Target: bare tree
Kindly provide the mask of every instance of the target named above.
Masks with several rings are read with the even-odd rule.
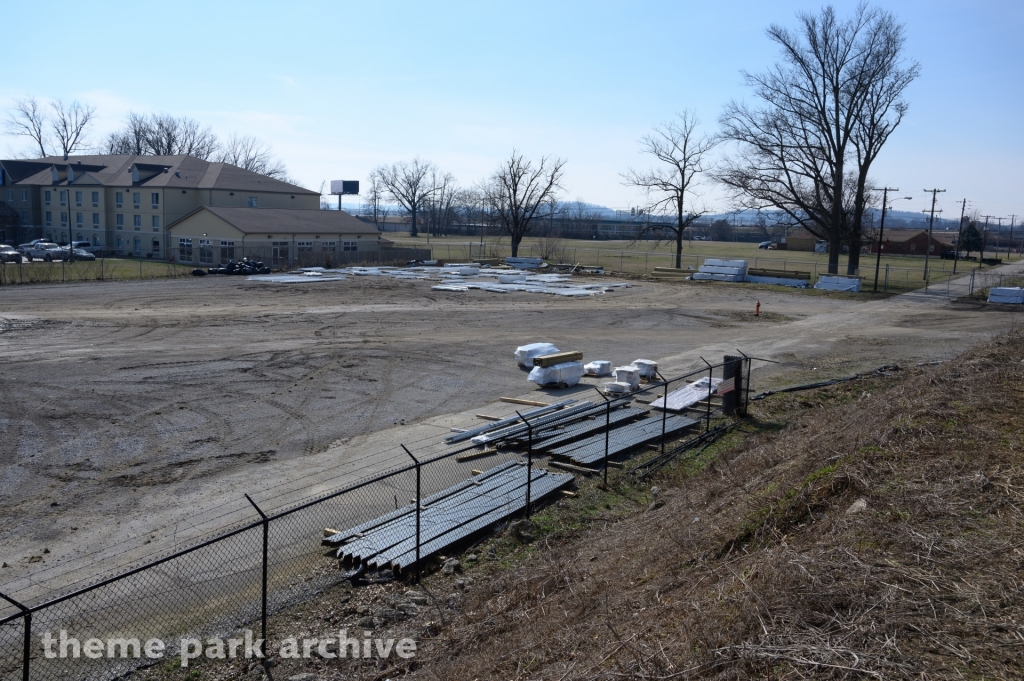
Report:
[[[640,234],[670,235],[676,245],[676,268],[681,267],[682,242],[688,227],[707,212],[705,208],[695,208],[693,204],[694,190],[699,183],[701,174],[708,169],[707,158],[717,141],[709,135],[698,135],[696,131],[699,120],[693,111],[685,111],[676,115],[679,119],[654,128],[653,133],[643,136],[640,142],[642,151],[653,156],[665,165],[646,171],[630,170],[623,174],[625,184],[642,188],[651,202],[650,211],[672,211],[675,217],[674,223],[647,221]]]
[[[145,115],[130,112],[127,117],[125,125],[122,129],[109,133],[104,143],[105,153],[115,155],[142,155],[148,153],[148,144],[147,139],[150,135],[149,120]]]
[[[381,209],[385,196],[386,189],[381,179],[378,171],[375,170],[370,173],[366,186],[365,195],[368,201],[373,217],[374,225],[380,230],[380,219]]]
[[[411,215],[411,225],[410,236],[418,236],[417,218],[418,214],[432,194],[433,188],[430,182],[430,176],[434,168],[433,164],[416,158],[410,163],[400,162],[387,166],[382,166],[375,170],[385,188],[388,198],[400,204]]]
[[[565,160],[542,157],[537,164],[525,158],[514,149],[509,158],[501,163],[484,187],[488,210],[495,224],[510,237],[512,257],[517,256],[519,247],[524,237],[530,234],[534,220],[561,187],[560,183],[564,174]]]
[[[16,101],[6,121],[6,129],[9,134],[28,137],[39,152],[40,157],[50,156],[52,150],[66,157],[87,147],[86,136],[95,116],[95,109],[88,105],[83,105],[76,101],[65,103],[61,99],[49,102],[50,114],[34,97]]]
[[[29,138],[41,157],[49,156],[49,127],[46,113],[34,97],[30,97],[15,102],[5,122],[6,133],[16,136],[21,136]]]
[[[240,136],[233,133],[225,143],[217,158],[222,162],[228,163],[252,172],[276,179],[287,180],[287,171],[284,163],[274,157],[270,148],[253,136]]]
[[[456,204],[459,188],[455,179],[451,173],[441,173],[436,167],[431,170],[430,179],[431,194],[426,203],[428,220],[427,228],[430,233],[436,236],[447,234],[455,221],[457,209]]]
[[[847,216],[847,151],[853,142],[874,88],[893,74],[902,48],[902,31],[891,14],[859,4],[852,18],[841,22],[833,7],[824,7],[818,15],[806,13],[798,15],[800,27],[797,33],[773,24],[767,35],[781,47],[782,59],[764,74],[743,74],[762,105],[756,107],[730,102],[721,118],[724,138],[736,144],[737,151],[715,176],[732,191],[740,205],[751,208],[771,207],[785,212],[792,221],[829,242],[829,273],[837,273],[840,248],[854,221]],[[885,140],[876,136],[877,151]]]
[[[82,105],[77,101],[66,103],[61,100],[52,101],[53,118],[51,125],[57,148],[66,157],[80,150],[86,146],[85,137],[88,129],[92,123],[95,113],[95,108],[87,105]]]

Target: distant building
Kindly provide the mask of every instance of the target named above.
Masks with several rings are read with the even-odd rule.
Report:
[[[882,253],[889,255],[916,255],[923,256],[927,254],[938,257],[943,251],[952,249],[952,238],[939,239],[933,234],[930,238],[926,229],[920,231],[901,231],[885,232],[883,236]],[[878,253],[878,241],[874,240],[869,243],[870,253]]]
[[[176,262],[212,266],[240,260],[244,257],[262,261],[273,267],[312,266],[333,267],[343,263],[364,262],[380,262],[380,250],[392,246],[391,242],[382,240],[375,226],[362,221],[343,211],[331,210],[293,210],[289,209],[203,206],[180,218],[167,227],[171,242],[170,259]],[[408,257],[430,258],[428,250],[425,255],[414,254]]]
[[[214,163],[187,156],[97,155],[93,156],[51,157],[29,160],[0,160],[0,213],[5,205],[19,216],[16,227],[4,226],[1,240],[16,244],[43,237],[58,242],[87,241],[116,254],[166,259],[172,247],[167,226],[201,207],[319,209],[319,193],[224,163]]]

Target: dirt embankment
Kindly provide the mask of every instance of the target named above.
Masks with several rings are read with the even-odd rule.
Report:
[[[761,432],[719,452],[705,467],[690,465],[657,483],[662,501],[605,527],[547,542],[551,548],[477,582],[443,635],[420,646],[415,674],[423,678],[591,679],[748,678],[1020,678],[1024,670],[1024,454],[1024,418],[1021,411],[1024,377],[1024,333],[1017,332],[984,345],[950,363],[893,381],[879,380],[766,401],[757,410]],[[637,509],[645,508],[650,496],[636,495]]]

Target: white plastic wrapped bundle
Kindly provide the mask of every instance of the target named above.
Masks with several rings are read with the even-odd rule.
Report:
[[[632,388],[638,387],[640,376],[640,370],[637,366],[629,365],[628,366],[616,367],[614,370],[614,374],[617,382],[622,382],[627,384]]]
[[[603,384],[604,392],[612,394],[624,394],[630,392],[633,386],[628,383],[615,381],[617,382],[607,382]]]
[[[611,362],[607,361],[600,360],[590,362],[584,365],[586,375],[600,377],[610,375],[612,371]]]
[[[522,281],[526,279],[525,275],[521,274],[504,274],[498,275],[498,283],[510,283]]]
[[[1017,287],[992,287],[989,291],[988,302],[998,303],[1019,304],[1024,303],[1024,289]]]
[[[534,367],[528,376],[528,380],[542,386],[549,385],[557,385],[561,387],[569,387],[577,385],[584,371],[582,362],[575,362],[567,362],[547,367]]]
[[[532,366],[534,357],[558,353],[559,351],[555,345],[548,343],[534,343],[518,347],[515,353],[515,358],[518,364],[522,366]]]
[[[636,359],[632,364],[640,369],[640,378],[647,379],[652,379],[656,378],[657,368],[658,367],[657,363],[651,360],[641,359]]]

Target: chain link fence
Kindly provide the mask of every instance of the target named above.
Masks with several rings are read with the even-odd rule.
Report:
[[[358,479],[340,471],[337,477],[351,480],[336,486],[329,471],[319,479],[287,480],[256,501],[246,495],[246,504],[215,516],[223,522],[218,532],[192,538],[190,544],[107,575],[42,594],[39,580],[0,593],[0,679],[114,679],[150,662],[144,651],[147,639],[167,641],[164,657],[178,656],[180,640],[230,635],[246,625],[265,638],[267,616],[350,577],[340,569],[333,551],[324,552],[320,539],[325,532],[342,531],[415,507],[416,531],[393,539],[417,559],[395,570],[400,578],[415,578],[444,543],[448,525],[461,526],[459,537],[471,537],[493,526],[493,516],[463,517],[453,511],[435,512],[421,530],[420,513],[437,493],[468,482],[480,471],[511,466],[521,480],[505,490],[506,502],[527,517],[537,506],[531,483],[539,468],[607,477],[619,460],[651,445],[660,457],[673,455],[672,442],[709,433],[720,414],[744,413],[749,393],[750,358],[734,357],[669,380],[658,377],[625,396],[589,394],[582,385],[573,394],[581,411],[578,418],[525,418],[516,434],[493,444],[451,443],[437,435],[387,450],[359,452],[370,473]],[[721,397],[708,394],[681,409],[652,409],[651,405],[702,377],[708,385],[724,380],[730,385]],[[90,658],[87,639],[99,639],[106,648],[97,659]],[[51,655],[46,653],[43,639],[52,635]],[[248,507],[248,520],[238,510]]]

